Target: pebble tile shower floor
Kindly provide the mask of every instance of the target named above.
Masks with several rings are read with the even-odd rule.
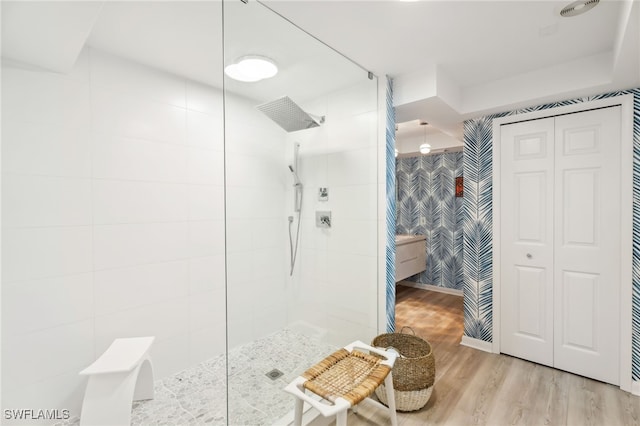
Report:
[[[230,420],[229,426],[249,426],[272,425],[293,409],[294,398],[282,390],[287,384],[310,366],[334,351],[336,347],[289,329],[285,329],[229,351],[229,388],[228,392]],[[226,372],[224,355],[220,355],[166,378],[155,381],[155,399],[133,403],[132,425],[227,425],[226,412]],[[274,380],[265,375],[275,368],[283,372],[282,376]],[[75,418],[56,426],[79,426],[79,419]]]

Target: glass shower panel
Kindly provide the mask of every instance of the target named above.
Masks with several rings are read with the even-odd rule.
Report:
[[[378,210],[377,82],[366,71],[256,1],[224,1],[224,66],[243,69],[242,59],[266,58],[278,67],[277,75],[253,82],[239,81],[225,75],[225,158],[228,379],[228,424],[271,424],[292,414],[293,398],[282,390],[288,382],[336,348],[357,339],[369,341],[377,334]]]
[[[156,398],[134,405],[133,424],[174,423],[226,424],[224,189],[222,41],[222,4],[218,2],[127,1],[123,2],[6,2],[2,2],[2,398],[3,409],[68,410],[70,424],[79,415],[87,379],[77,374],[96,360],[116,338],[156,336],[151,351],[156,383]],[[17,418],[5,419],[7,424],[16,424]]]

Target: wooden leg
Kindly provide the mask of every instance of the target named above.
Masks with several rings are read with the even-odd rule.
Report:
[[[397,426],[396,406],[395,401],[395,395],[393,385],[392,374],[390,371],[385,380],[385,387],[387,398],[389,410],[389,414],[391,421],[391,426]]]

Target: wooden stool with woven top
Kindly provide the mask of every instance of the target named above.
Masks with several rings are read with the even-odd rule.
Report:
[[[366,402],[389,411],[392,426],[397,426],[394,391],[391,371],[397,357],[397,353],[370,346],[360,341],[356,341],[330,355],[320,362],[310,368],[304,373],[289,384],[284,390],[296,396],[294,426],[302,425],[303,403],[307,402],[325,417],[336,415],[336,426],[345,426],[346,422],[348,409],[357,405],[362,402]],[[388,408],[380,403],[369,398],[384,381],[389,404]],[[307,390],[323,399],[319,400],[304,392]],[[385,359],[374,356],[360,350],[374,353],[381,356]]]

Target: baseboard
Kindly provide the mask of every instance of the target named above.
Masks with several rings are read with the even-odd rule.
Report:
[[[633,380],[631,384],[631,394],[636,396],[640,396],[640,381],[634,380]]]
[[[492,343],[477,339],[462,335],[461,345],[473,348],[479,350],[492,353],[493,352],[492,347]]]
[[[463,291],[449,288],[441,287],[429,284],[418,283],[409,281],[403,281],[405,280],[397,282],[398,286],[399,285],[427,290],[432,291],[444,293],[458,296],[463,297]]]

